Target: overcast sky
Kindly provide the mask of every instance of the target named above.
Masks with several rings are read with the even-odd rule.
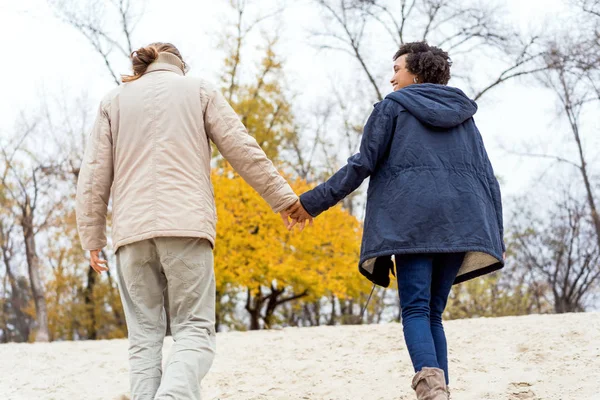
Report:
[[[0,0],[0,35],[3,39],[0,67],[3,94],[0,98],[0,134],[9,135],[19,111],[33,111],[39,104],[39,96],[43,93],[76,97],[86,91],[92,104],[97,104],[103,94],[115,86],[100,59],[81,35],[57,19],[44,0]],[[557,146],[568,132],[558,116],[556,100],[549,91],[535,86],[512,81],[494,90],[479,103],[479,111],[475,118],[485,141],[497,174],[502,177],[505,196],[527,192],[545,164],[538,160],[526,160],[506,154],[503,148],[515,148],[524,143],[533,143],[542,150],[557,149],[568,155],[573,149]],[[134,47],[156,41],[170,41],[178,46],[192,68],[190,74],[216,81],[219,75],[224,53],[220,50],[218,38],[225,20],[233,18],[226,1],[210,0],[150,0],[144,18],[135,32]],[[283,39],[278,48],[285,59],[286,81],[303,111],[313,101],[327,96],[331,89],[333,75],[347,86],[359,72],[354,60],[340,54],[318,53],[306,40],[308,30],[322,27],[317,8],[308,1],[293,2],[279,22],[282,29]],[[505,0],[509,15],[501,16],[525,29],[538,28],[543,24],[559,21],[564,10],[561,0]],[[389,68],[388,76],[381,76],[382,83],[389,80],[392,69],[391,56],[395,49],[382,49],[381,60],[383,68]],[[128,64],[124,61],[119,72],[128,73]],[[475,68],[473,73],[483,74],[487,73]]]

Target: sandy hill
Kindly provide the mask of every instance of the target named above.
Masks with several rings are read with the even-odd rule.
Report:
[[[212,369],[203,383],[203,400],[229,399],[237,400],[282,399],[378,400],[415,399],[409,384],[413,374],[399,324],[344,326],[223,333],[218,335],[218,354]],[[450,345],[451,385],[454,400],[489,399],[600,400],[600,313],[515,317],[450,321],[446,325]],[[64,342],[44,344],[0,344],[0,400],[38,399],[112,399],[128,391],[127,340]],[[165,341],[164,351],[168,352],[172,342],[170,338]]]

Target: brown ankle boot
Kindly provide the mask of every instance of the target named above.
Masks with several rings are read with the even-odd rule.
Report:
[[[418,400],[448,400],[449,398],[445,381],[445,376],[443,370],[436,368],[426,368],[428,367],[422,369],[419,373],[417,373],[413,379],[412,386],[413,390],[416,392]]]

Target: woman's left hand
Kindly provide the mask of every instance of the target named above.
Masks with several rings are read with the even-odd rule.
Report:
[[[313,217],[305,210],[300,201],[298,201],[287,210],[292,221],[288,229],[290,230],[296,225],[298,225],[301,232],[303,230],[307,222],[311,225],[313,224]]]

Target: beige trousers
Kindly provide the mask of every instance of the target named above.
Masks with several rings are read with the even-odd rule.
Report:
[[[170,399],[183,400],[200,400],[200,383],[211,367],[214,357],[216,345],[215,336],[215,280],[213,266],[213,253],[210,243],[204,239],[172,237],[159,237],[122,246],[117,252],[117,263],[119,287],[127,324],[129,343],[130,378],[132,400]],[[164,294],[167,287],[171,330],[174,342],[163,373],[162,368],[162,350],[166,327],[166,315],[164,307]]]

